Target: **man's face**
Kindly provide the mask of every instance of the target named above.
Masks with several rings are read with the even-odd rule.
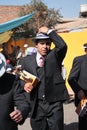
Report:
[[[46,39],[42,40],[38,40],[37,44],[36,45],[38,51],[42,56],[46,56],[50,49],[51,43],[50,39]]]

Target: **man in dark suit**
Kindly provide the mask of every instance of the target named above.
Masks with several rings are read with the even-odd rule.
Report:
[[[33,39],[35,43],[37,49],[37,53],[27,56],[22,59],[21,64],[23,69],[38,77],[39,78],[39,82],[34,88],[31,83],[22,83],[23,86],[24,84],[24,88],[29,94],[30,92],[30,99],[29,99],[31,103],[31,116],[30,120],[32,129],[35,130],[49,130],[47,129],[56,130],[63,130],[63,101],[67,100],[69,98],[68,93],[66,88],[65,83],[61,74],[61,64],[66,54],[67,48],[67,46],[62,38],[53,30],[49,29],[46,27],[41,27],[39,30],[38,34],[37,34],[35,39]],[[50,51],[51,43],[52,41],[55,45],[55,48],[51,50]],[[43,62],[44,59],[44,64]]]
[[[68,80],[69,83],[71,87],[75,93],[75,106],[77,107],[80,101],[86,97],[87,97],[87,43],[83,45],[84,49],[86,54],[81,56],[76,57],[74,58],[72,68],[69,75]],[[81,130],[87,130],[87,115],[86,113],[83,117],[79,116],[79,120],[78,129]]]
[[[29,105],[24,95],[25,92],[21,91],[20,87],[20,82],[19,78],[14,75],[6,73],[6,61],[4,56],[1,52],[0,55],[0,130],[18,130],[18,124],[23,124],[23,123],[27,117],[27,116],[29,112]]]

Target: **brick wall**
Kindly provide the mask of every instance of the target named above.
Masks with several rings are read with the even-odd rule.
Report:
[[[0,23],[3,23],[14,19],[19,17],[19,14],[21,6],[0,6]]]

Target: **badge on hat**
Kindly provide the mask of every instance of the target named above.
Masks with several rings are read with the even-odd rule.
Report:
[[[1,52],[0,55],[0,77],[5,73],[6,69],[6,60],[3,54]]]

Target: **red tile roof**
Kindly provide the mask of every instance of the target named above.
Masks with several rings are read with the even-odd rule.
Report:
[[[21,6],[0,6],[0,23],[3,23],[14,19],[19,17],[19,14]]]

